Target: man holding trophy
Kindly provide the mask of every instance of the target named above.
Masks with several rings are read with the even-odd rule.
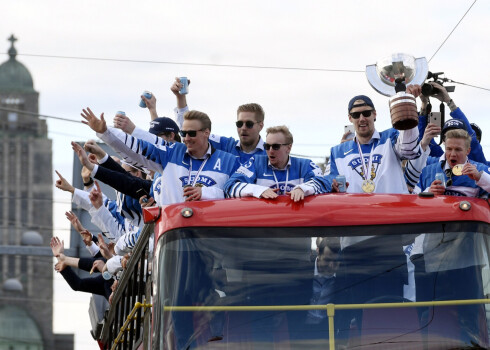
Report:
[[[421,155],[418,139],[419,132],[416,126],[407,130],[400,130],[390,129],[380,132],[375,129],[376,113],[374,105],[369,97],[361,95],[352,98],[348,105],[348,119],[355,127],[356,135],[354,139],[331,148],[330,165],[330,173],[325,175],[332,181],[333,192],[337,187],[337,183],[334,178],[338,175],[344,175],[349,185],[346,192],[355,193],[408,193],[408,191],[401,164],[403,159],[415,159]],[[407,86],[407,91],[416,97],[420,94],[420,86],[416,85]]]
[[[427,72],[427,66],[425,58],[419,59],[403,54],[395,54],[371,66],[367,66],[366,72],[369,82],[378,92],[391,97],[389,102],[393,128],[380,132],[375,129],[376,110],[371,99],[364,95],[355,96],[348,102],[348,119],[354,126],[356,135],[354,139],[331,148],[330,165],[326,178],[332,182],[332,192],[338,191],[338,185],[335,176],[344,175],[348,184],[347,193],[409,193],[402,167],[402,161],[406,159],[415,159],[421,156],[421,151],[418,140],[419,132],[417,127],[418,117],[415,100],[421,93],[420,83],[425,79]]]

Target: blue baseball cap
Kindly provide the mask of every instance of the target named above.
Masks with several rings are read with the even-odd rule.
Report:
[[[349,101],[348,108],[348,113],[350,113],[351,109],[355,107],[369,106],[375,109],[374,105],[370,98],[364,95],[359,95],[354,97]],[[364,102],[362,103],[358,103],[354,105],[355,102],[359,100],[361,100]]]
[[[444,141],[446,132],[453,129],[461,129],[467,131],[465,124],[463,121],[456,119],[450,119],[444,123],[441,134],[442,140],[443,138]]]
[[[150,122],[150,127],[149,132],[155,135],[157,135],[161,134],[165,132],[173,132],[177,134],[179,132],[179,128],[174,120],[171,119],[166,117],[159,117]]]

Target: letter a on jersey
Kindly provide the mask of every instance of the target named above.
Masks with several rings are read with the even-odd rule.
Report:
[[[213,168],[213,170],[217,170],[221,171],[221,160],[218,158]]]

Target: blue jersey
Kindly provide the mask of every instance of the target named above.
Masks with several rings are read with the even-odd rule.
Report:
[[[476,182],[466,175],[457,176],[453,175],[451,176],[452,182],[451,186],[447,186],[444,195],[446,195],[476,197],[488,197],[488,191],[481,187]],[[427,166],[423,169],[419,182],[415,190],[416,193],[428,191],[432,183],[435,179],[435,175],[441,172],[444,176],[444,182],[447,182],[448,178],[445,174],[443,167],[449,169],[444,160],[443,162],[434,163]],[[490,174],[490,168],[485,164],[479,163],[468,159],[468,162],[476,166],[477,170],[489,174]],[[483,184],[484,180],[485,174],[483,174],[480,180]]]
[[[225,185],[225,196],[236,198],[248,196],[254,196],[259,198],[262,193],[269,188],[278,189],[278,194],[285,194],[292,191],[297,186],[303,189],[306,195],[330,192],[330,188],[322,179],[321,174],[321,170],[312,160],[290,157],[287,165],[285,169],[281,170],[275,168],[270,164],[267,156],[258,156],[254,159],[252,159],[246,164],[241,166],[230,178]],[[312,184],[306,185],[305,183],[315,178],[319,176],[319,187]],[[321,184],[325,185],[322,188]]]
[[[216,136],[218,135],[211,134],[209,138],[210,144],[217,149],[219,149],[236,156],[240,164],[243,165],[247,164],[251,158],[262,155],[267,156],[266,152],[263,146],[264,141],[260,138],[256,148],[253,152],[247,153],[242,150],[240,146],[240,141],[230,137]]]

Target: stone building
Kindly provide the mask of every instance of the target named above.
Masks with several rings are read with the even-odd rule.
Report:
[[[47,247],[53,234],[53,215],[52,142],[48,138],[46,121],[37,117],[39,93],[34,90],[33,79],[27,68],[16,59],[17,52],[14,46],[16,40],[13,35],[8,39],[11,43],[8,60],[0,65],[0,245],[16,247],[41,246]],[[0,255],[0,350],[65,350],[73,349],[73,334],[61,335],[53,334],[53,261],[51,257],[28,254],[19,249],[19,253]]]

